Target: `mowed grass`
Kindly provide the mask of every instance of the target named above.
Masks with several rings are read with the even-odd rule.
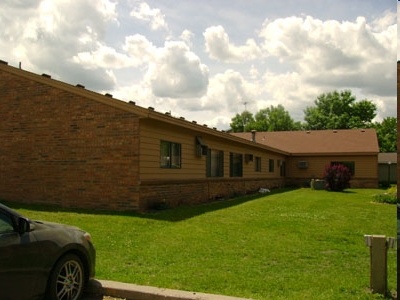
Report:
[[[364,234],[380,234],[396,237],[396,205],[373,203],[373,195],[383,191],[368,189],[352,189],[339,193],[302,189],[275,192],[267,195],[240,198],[202,205],[185,207],[145,214],[129,213],[74,211],[31,205],[9,205],[31,218],[76,225],[90,232],[97,250],[97,278],[153,286],[258,299],[373,299],[378,297],[369,293],[369,250],[364,243]],[[388,256],[388,271],[389,289],[393,294],[396,289],[396,249],[390,249]]]

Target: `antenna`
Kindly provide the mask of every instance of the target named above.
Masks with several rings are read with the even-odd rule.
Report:
[[[243,103],[245,110],[246,112],[247,110],[247,106],[248,102],[246,101],[244,102]]]

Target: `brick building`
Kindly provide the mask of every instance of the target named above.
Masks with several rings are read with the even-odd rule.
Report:
[[[80,83],[75,86],[55,80],[46,74],[38,75],[10,66],[5,62],[0,62],[0,140],[0,199],[19,202],[42,203],[70,207],[122,210],[145,210],[164,202],[171,206],[205,202],[215,199],[254,192],[263,187],[271,188],[284,186],[289,178],[292,183],[298,166],[290,167],[292,157],[298,155],[275,145],[258,142],[251,138],[240,137],[164,113],[157,112],[152,108],[143,108],[136,105],[115,99],[110,94],[103,95],[87,90]],[[350,154],[357,165],[359,160],[377,161],[377,151],[372,154],[369,148],[368,152]],[[369,170],[367,186],[377,186],[377,164]],[[312,173],[302,172],[301,181],[311,178]],[[370,143],[377,148],[376,134]],[[331,160],[326,155],[321,165]]]

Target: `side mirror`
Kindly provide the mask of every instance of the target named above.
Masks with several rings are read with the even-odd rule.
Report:
[[[30,224],[28,220],[26,218],[20,217],[18,221],[18,233],[21,234],[25,233],[30,231]]]

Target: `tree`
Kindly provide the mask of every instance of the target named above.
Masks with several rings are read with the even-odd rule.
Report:
[[[269,108],[261,109],[255,116],[255,120],[254,129],[260,131],[283,131],[298,130],[299,126],[291,117],[288,111],[286,111],[282,105],[278,105],[277,107],[271,106]]]
[[[232,123],[231,121],[230,125],[232,132],[243,132],[248,131],[250,130],[246,130],[248,124],[250,123],[254,123],[254,118],[252,114],[246,110],[240,114],[235,114],[237,115],[233,118],[232,119]]]
[[[336,91],[318,96],[316,100],[314,101],[315,105],[314,107],[308,107],[304,110],[306,123],[305,126],[308,129],[318,130],[329,129],[341,129],[364,128],[368,128],[372,126],[372,120],[376,115],[376,105],[368,100],[364,100],[357,102],[355,96],[354,97],[348,89],[340,92]]]
[[[262,109],[256,113],[255,118],[250,112],[244,111],[241,115],[237,114],[232,120],[230,124],[231,128],[233,132],[247,132],[252,130],[263,131],[282,131],[299,130],[301,126],[299,122],[295,122],[281,104],[276,107],[272,106]]]
[[[378,139],[380,150],[380,152],[397,152],[397,118],[393,117],[387,117],[381,123],[375,122],[374,126],[377,132]]]

